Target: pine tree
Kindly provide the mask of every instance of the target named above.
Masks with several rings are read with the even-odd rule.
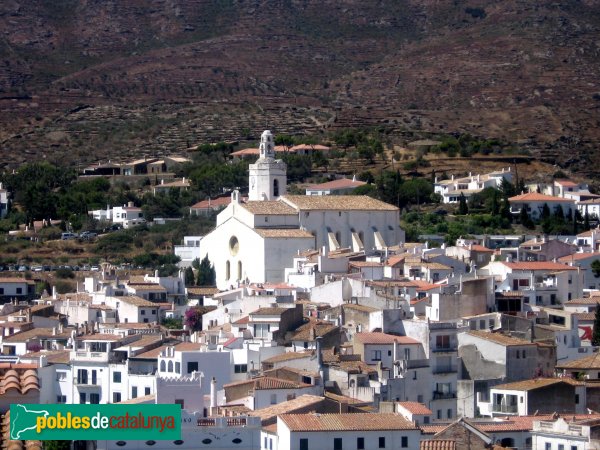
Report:
[[[547,219],[550,217],[550,211],[549,207],[547,203],[544,203],[542,210],[541,215],[542,220]]]
[[[594,346],[600,346],[600,304],[597,303],[596,307],[595,316],[592,335],[592,339],[591,344]]]

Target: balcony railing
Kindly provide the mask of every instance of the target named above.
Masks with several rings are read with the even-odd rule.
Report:
[[[455,346],[450,346],[446,347],[436,347],[431,349],[432,352],[437,353],[445,353],[455,352],[457,351],[457,347]]]
[[[433,394],[433,400],[449,399],[453,399],[457,397],[457,394],[453,392],[444,392],[434,391]]]
[[[437,366],[432,369],[432,373],[435,374],[448,374],[455,373],[457,372],[457,368],[456,366],[448,365],[443,365],[441,366]]]
[[[503,404],[499,405],[494,403],[493,408],[493,412],[504,413],[510,413],[514,414],[518,413],[518,405],[507,405]]]

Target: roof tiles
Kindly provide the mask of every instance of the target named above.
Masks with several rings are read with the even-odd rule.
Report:
[[[318,431],[367,431],[390,430],[413,430],[417,429],[415,425],[400,415],[391,413],[369,414],[371,413],[353,413],[351,414],[284,414],[279,417],[291,431],[303,432]]]

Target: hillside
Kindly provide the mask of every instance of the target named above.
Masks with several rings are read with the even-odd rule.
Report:
[[[0,166],[9,167],[35,158],[83,164],[106,158],[118,159],[183,150],[202,141],[253,139],[266,126],[278,133],[316,132],[327,129],[380,124],[390,126],[397,141],[440,132],[464,132],[516,142],[539,157],[589,176],[598,174],[599,117],[600,5],[592,0],[558,2],[544,1],[455,1],[411,0],[364,2],[356,0],[249,2],[226,0],[126,0],[119,2],[85,0],[8,0],[0,4]]]

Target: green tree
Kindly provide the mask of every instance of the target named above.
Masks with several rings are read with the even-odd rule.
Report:
[[[600,277],[600,260],[594,260],[591,264],[591,268],[593,273],[596,278]]]
[[[196,284],[198,286],[214,286],[216,283],[216,275],[214,267],[208,258],[207,254],[202,260],[199,265]]]
[[[460,215],[464,215],[468,214],[469,210],[467,204],[466,199],[463,193],[461,193],[459,199],[459,203],[458,214]]]
[[[191,267],[187,267],[184,272],[185,284],[187,286],[193,286],[195,281],[194,273],[192,268]]]
[[[594,346],[600,346],[600,304],[598,303],[596,304],[595,317],[593,327],[592,337],[591,344]]]
[[[550,211],[549,207],[547,203],[544,203],[542,210],[541,215],[542,220],[550,218]]]

